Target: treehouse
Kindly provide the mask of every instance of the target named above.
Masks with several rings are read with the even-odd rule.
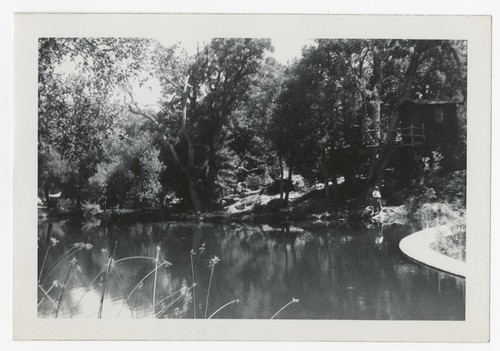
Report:
[[[390,133],[394,133],[394,142],[389,146],[394,147],[409,147],[427,146],[447,144],[455,144],[458,140],[458,130],[457,103],[448,101],[426,100],[406,100],[400,107],[398,111],[400,115],[398,127],[392,130],[387,130],[375,127],[373,123],[367,127],[363,133],[363,142],[367,147],[384,145],[384,136]]]

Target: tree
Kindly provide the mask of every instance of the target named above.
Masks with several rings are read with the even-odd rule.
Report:
[[[365,174],[368,180],[366,190],[381,183],[388,163],[392,158],[392,148],[399,120],[398,110],[402,103],[411,98],[463,99],[466,95],[464,75],[465,57],[464,42],[399,40],[343,40],[321,39],[303,51],[303,57],[290,68],[286,88],[280,97],[273,122],[275,131],[275,145],[281,157],[286,157],[289,165],[294,164],[293,169],[312,181],[322,177],[325,184],[325,198],[331,198],[327,180],[333,177],[334,193],[337,175],[343,175],[348,179]],[[300,156],[300,152],[305,149],[309,152],[306,158]],[[368,192],[360,192],[362,202]]]
[[[217,176],[219,169],[218,157],[224,145],[226,128],[230,117],[237,103],[249,87],[262,62],[265,50],[270,49],[269,40],[251,39],[215,39],[192,58],[175,59],[171,55],[166,60],[162,55],[162,49],[159,49],[157,59],[159,63],[157,72],[163,87],[162,111],[155,115],[140,109],[133,101],[129,106],[130,111],[149,120],[158,133],[162,144],[175,164],[182,172],[187,180],[192,208],[195,212],[212,208],[215,199]],[[200,192],[204,195],[204,201],[201,200]],[[196,147],[203,144],[203,148]]]
[[[298,73],[302,67],[298,64],[288,72],[290,76],[285,83],[282,91],[277,100],[276,106],[270,126],[270,136],[278,155],[278,159],[280,170],[280,182],[281,194],[280,196],[287,204],[292,183],[292,177],[294,170],[300,169],[304,171],[313,167],[314,158],[310,154],[314,150],[313,139],[310,132],[311,130],[310,120],[311,110],[311,105],[306,95],[308,85],[306,81],[309,77]],[[288,178],[284,186],[283,160],[288,165]],[[285,190],[284,199],[283,196],[283,190]]]
[[[275,161],[277,156],[269,139],[269,129],[273,112],[276,107],[276,101],[281,91],[281,87],[284,81],[284,67],[271,57],[267,57],[264,62],[251,85],[230,117],[227,134],[227,145],[234,153],[236,157],[235,162],[226,171],[230,173],[240,181],[256,179],[261,186],[267,183],[269,179],[279,179],[280,172]]]
[[[162,189],[159,179],[164,167],[163,163],[159,160],[159,151],[153,143],[151,135],[148,131],[140,131],[136,134],[132,130],[127,131],[119,127],[115,127],[108,137],[103,146],[104,150],[102,160],[97,166],[97,172],[90,179],[94,200],[102,203],[106,207],[113,207],[117,205],[124,207],[144,207],[159,204],[160,196]]]
[[[58,185],[63,188],[64,196],[75,199],[78,207],[88,195],[88,179],[94,174],[102,152],[101,142],[113,120],[121,112],[116,95],[116,86],[123,83],[136,72],[147,48],[151,44],[149,40],[133,39],[99,38],[92,39],[80,38],[41,38],[39,42],[38,75],[38,115],[39,155],[56,152],[71,171],[59,180]],[[39,166],[39,181],[46,194],[55,181],[54,163],[47,163],[42,156]],[[47,174],[53,175],[47,179]]]
[[[428,93],[431,86],[441,93],[443,97],[451,98],[458,90],[465,99],[466,93],[463,75],[463,64],[456,49],[447,41],[425,41],[390,41],[390,48],[385,52],[403,52],[403,56],[399,61],[403,63],[399,75],[389,76],[393,82],[386,88],[387,94],[384,98],[386,107],[384,113],[386,121],[386,131],[381,137],[384,144],[390,146],[384,148],[378,153],[372,157],[373,166],[369,172],[370,185],[381,185],[387,165],[391,159],[392,151],[391,145],[393,144],[396,135],[395,130],[399,122],[399,108],[408,98],[423,98],[423,93],[418,89],[417,81],[426,82],[424,91]],[[441,78],[435,84],[431,84],[430,76],[437,76]],[[460,84],[452,89],[450,82],[459,80]],[[450,60],[455,61],[454,66],[450,71]],[[391,68],[390,64],[386,64],[384,68]],[[446,68],[447,74],[445,74],[443,68]]]

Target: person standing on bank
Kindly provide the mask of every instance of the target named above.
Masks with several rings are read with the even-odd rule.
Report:
[[[372,201],[374,209],[374,213],[377,214],[381,212],[382,208],[381,198],[381,194],[378,186],[375,186],[373,191],[372,192]]]

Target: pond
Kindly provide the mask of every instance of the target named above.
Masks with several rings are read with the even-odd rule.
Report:
[[[409,259],[399,249],[399,241],[416,229],[403,225],[384,225],[374,222],[337,226],[308,222],[283,225],[251,224],[215,224],[178,222],[108,223],[67,220],[38,220],[38,267],[39,273],[38,318],[183,318],[207,318],[227,304],[211,318],[269,319],[279,311],[275,319],[423,320],[465,320],[465,280],[428,268]],[[216,256],[220,261],[214,265],[209,262]],[[114,251],[114,261],[108,260]]]

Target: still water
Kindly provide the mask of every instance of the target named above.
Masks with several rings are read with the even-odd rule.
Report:
[[[103,318],[206,318],[227,303],[233,302],[212,317],[217,318],[269,319],[292,299],[298,299],[298,303],[291,303],[274,318],[280,319],[457,320],[465,319],[465,280],[426,267],[410,260],[399,250],[398,241],[415,230],[409,226],[356,223],[342,228],[310,223],[287,225],[233,224],[201,224],[170,222],[105,224],[98,222],[87,223],[76,220],[40,220],[38,230],[38,268],[39,272],[38,313],[39,318],[73,318],[97,318],[100,310]],[[221,260],[211,268],[209,260],[215,256]],[[108,268],[108,258],[114,250],[114,263]]]

